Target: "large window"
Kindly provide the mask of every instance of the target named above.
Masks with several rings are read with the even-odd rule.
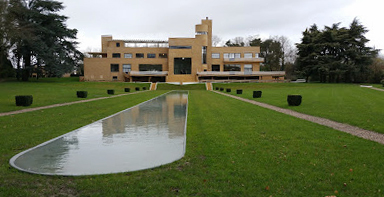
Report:
[[[112,64],[110,65],[111,67],[111,72],[119,72],[119,64]]]
[[[212,65],[212,69],[210,70],[215,71],[220,71],[220,65]]]
[[[240,58],[241,56],[241,54],[239,53],[224,53],[224,58]]]
[[[125,53],[124,56],[124,58],[132,58],[132,56],[133,58],[132,53]]]
[[[150,53],[148,53],[147,56],[147,58],[156,58],[156,54]]]
[[[162,65],[160,64],[140,64],[139,67],[139,71],[162,71]]]
[[[212,58],[215,59],[219,59],[220,57],[220,53],[212,53]]]
[[[244,58],[252,58],[252,53],[244,53]]]
[[[113,53],[112,56],[114,58],[120,58],[121,54],[119,53]]]
[[[244,67],[244,72],[245,74],[249,74],[252,73],[252,64],[245,64]]]
[[[202,49],[202,64],[206,64],[207,62],[207,46],[203,46]]]
[[[136,58],[144,58],[144,53],[136,53]]]
[[[191,74],[191,58],[174,58],[174,74]]]
[[[116,47],[120,47],[120,43],[116,43]]]
[[[159,58],[167,58],[167,53],[160,53],[159,56]]]
[[[237,64],[225,64],[224,67],[224,71],[241,71],[241,66]]]
[[[129,73],[131,70],[131,64],[123,64],[123,72],[125,73]]]

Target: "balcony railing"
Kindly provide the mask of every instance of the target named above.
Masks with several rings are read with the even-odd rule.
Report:
[[[133,76],[164,76],[168,75],[168,71],[130,71],[128,74],[128,75]]]
[[[224,58],[224,62],[264,62],[264,58]]]
[[[272,76],[283,76],[285,75],[285,71],[252,71],[254,72],[246,71],[228,71],[224,72],[214,71],[208,71],[204,72],[197,72],[197,75],[202,76]]]

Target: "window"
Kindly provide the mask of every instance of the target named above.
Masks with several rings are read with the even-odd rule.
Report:
[[[241,56],[241,54],[239,53],[224,53],[224,58],[232,58],[230,59],[235,58],[240,58]]]
[[[123,64],[123,72],[125,73],[129,73],[131,70],[131,64]]]
[[[159,58],[167,58],[167,54],[165,53],[160,53],[159,56]]]
[[[139,71],[162,71],[162,65],[160,64],[140,64],[139,67]]]
[[[212,53],[212,58],[215,59],[219,59],[220,57],[220,53]]]
[[[113,76],[112,79],[113,81],[117,81],[118,79],[118,77],[117,76]]]
[[[252,58],[252,53],[244,53],[244,58]]]
[[[132,53],[125,53],[124,56],[124,58],[132,58],[132,56],[133,58]]]
[[[210,70],[215,71],[220,71],[220,65],[212,65],[212,69]]]
[[[191,74],[191,58],[174,58],[174,74]]]
[[[259,58],[259,53],[255,53],[255,57],[258,58]]]
[[[122,54],[118,53],[113,53],[112,56],[114,58],[120,58],[120,55]]]
[[[244,67],[244,72],[245,74],[249,74],[252,73],[252,64],[245,64]]]
[[[111,64],[111,72],[119,72],[119,64]]]
[[[241,66],[237,64],[225,64],[224,67],[224,71],[241,71]]]
[[[144,53],[136,53],[136,58],[144,58]]]
[[[193,47],[189,46],[171,46],[168,48],[173,49],[190,49]]]
[[[116,43],[116,47],[120,47],[120,43]]]
[[[156,58],[156,54],[148,53],[147,56],[147,58]]]
[[[202,49],[202,64],[206,64],[207,63],[206,58],[207,60],[207,46],[203,46]]]

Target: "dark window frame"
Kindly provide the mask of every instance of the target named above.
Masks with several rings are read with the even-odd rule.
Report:
[[[144,53],[136,53],[135,56],[137,58],[144,58]]]
[[[121,58],[121,53],[112,53],[112,58]]]
[[[112,72],[119,72],[119,64],[110,64],[111,73]]]

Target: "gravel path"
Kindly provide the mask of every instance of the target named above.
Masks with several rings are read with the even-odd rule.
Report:
[[[374,87],[370,87],[368,88],[380,91],[384,91],[384,89]]]
[[[0,113],[0,117],[2,116],[13,115],[28,112],[35,111],[43,109],[54,108],[54,107],[65,106],[80,103],[90,102],[93,101],[105,99],[118,97],[127,95],[132,94],[140,93],[145,91],[139,91],[141,92],[137,92],[122,94],[116,95],[108,97],[102,97],[90,99],[77,101],[65,103],[56,104],[45,106],[33,108],[31,108],[20,110],[8,112]]]
[[[340,131],[345,132],[358,137],[384,144],[384,134],[382,134],[367,130],[357,127],[342,123],[337,122],[327,119],[309,115],[301,113],[291,110],[282,108],[267,104],[255,101],[220,92],[216,91],[213,91],[213,92],[230,97],[243,101],[263,107],[269,109],[282,113],[302,119],[309,121],[335,129]]]

